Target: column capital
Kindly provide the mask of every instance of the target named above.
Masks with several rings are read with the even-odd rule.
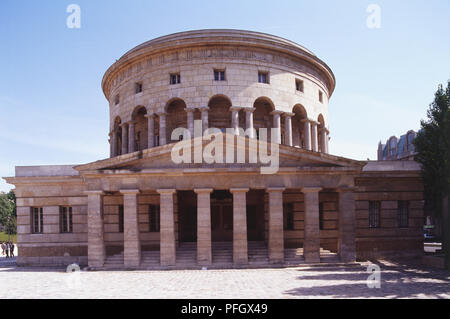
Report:
[[[321,123],[318,122],[313,120],[314,119],[307,118],[306,119],[302,119],[301,122],[303,123],[310,122],[308,123],[313,124],[317,125]]]
[[[229,191],[232,193],[249,192],[250,189],[248,188],[231,188]]]
[[[282,115],[284,112],[277,110],[275,110],[271,112],[270,115]]]
[[[319,132],[324,132],[328,134],[329,134],[329,130],[327,128],[323,127],[319,127]]]
[[[196,108],[190,108],[188,107],[184,109],[187,113],[190,113],[195,112]]]
[[[243,109],[241,108],[243,107],[233,106],[228,109],[232,112],[236,111],[238,112]]]
[[[84,194],[89,195],[105,195],[105,192],[102,190],[87,190],[89,191],[84,191]]]
[[[320,187],[303,187],[301,190],[302,193],[312,193],[317,192],[317,193],[321,191],[323,189]]]
[[[284,117],[294,117],[295,115],[295,113],[287,112],[285,112],[281,115]]]
[[[160,194],[165,194],[170,195],[175,193],[176,191],[176,189],[157,189],[157,192]]]
[[[153,118],[157,115],[154,113],[150,113],[152,114],[147,114],[143,117],[149,118]]]
[[[256,109],[257,108],[251,107],[243,107],[244,112],[249,112],[253,113]]]
[[[198,107],[198,109],[202,112],[206,112],[210,110],[211,109],[207,106],[203,106],[205,107]]]
[[[341,187],[343,188],[339,188],[335,191],[338,193],[342,193],[355,192],[356,188],[357,187]]]
[[[159,116],[159,117],[163,116],[167,116],[168,114],[165,112],[156,112],[155,114]]]
[[[120,190],[119,192],[124,195],[136,195],[140,193],[140,190],[136,189],[127,189],[123,190]]]
[[[271,188],[267,188],[266,190],[268,193],[275,192],[284,192],[286,188],[282,187],[269,187]]]
[[[129,122],[123,122],[125,123],[121,123],[119,126],[123,128],[127,127],[129,124]]]
[[[198,194],[203,193],[212,193],[213,191],[213,189],[211,188],[206,188],[204,189],[194,189],[194,192]]]

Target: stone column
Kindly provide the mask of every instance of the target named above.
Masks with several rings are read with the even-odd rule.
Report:
[[[128,152],[128,125],[129,124],[125,123],[121,125],[122,129],[122,155],[127,154]]]
[[[231,120],[233,132],[235,135],[239,135],[239,111],[242,109],[239,107],[231,107],[230,110],[232,115],[231,116]]]
[[[187,114],[187,127],[190,133],[191,139],[195,138],[194,137],[194,113],[195,109],[193,108],[185,108],[185,110]]]
[[[278,111],[274,111],[270,113],[273,117],[273,128],[276,129],[276,135],[274,140],[274,137],[271,137],[271,143],[272,141],[275,143],[281,144],[281,119],[280,119],[282,112]]]
[[[241,189],[230,189],[230,191],[233,195],[233,260],[234,264],[239,265],[248,264],[248,250],[247,227],[246,200],[246,193],[250,190],[247,188],[243,188]]]
[[[129,267],[134,268],[139,267],[141,260],[141,249],[139,232],[138,211],[138,198],[139,190],[120,190],[121,194],[123,194],[124,204],[124,263],[125,267]]]
[[[155,123],[154,114],[149,114],[151,115],[147,115],[148,123],[148,147],[149,149],[154,147],[154,127]]]
[[[320,263],[320,231],[319,208],[319,193],[322,188],[303,188],[305,213],[304,222],[304,242],[303,246],[305,262],[309,263]]]
[[[210,199],[210,195],[214,189],[196,189],[194,190],[197,194],[197,262],[199,265],[206,266],[211,265],[212,261],[211,231],[211,218]]]
[[[328,153],[327,150],[326,140],[327,138],[327,130],[325,128],[321,128],[320,132],[321,136],[321,147],[322,153]]]
[[[253,108],[245,108],[244,110],[246,113],[246,130],[249,131],[249,138],[255,138],[255,133],[253,121],[253,112],[257,109]]]
[[[339,228],[338,251],[340,258],[342,262],[354,262],[356,259],[355,234],[355,197],[353,188],[338,189],[339,197]]]
[[[326,153],[329,154],[329,132],[327,129],[326,138]]]
[[[105,259],[106,257],[104,240],[103,211],[103,191],[88,191],[84,193],[86,193],[88,197],[88,263],[89,267],[95,268],[99,268],[104,266]]]
[[[202,133],[204,133],[209,127],[209,119],[208,115],[209,109],[208,107],[203,107],[201,108],[200,109],[201,113],[202,125]]]
[[[112,146],[111,157],[114,157],[118,155],[117,144],[117,132],[115,129],[112,133],[112,140],[111,138]]]
[[[284,113],[283,116],[284,116],[285,124],[285,145],[291,146],[292,147],[293,146],[292,127],[292,117],[296,115],[293,113]]]
[[[311,134],[311,125],[310,121],[306,119],[307,120],[303,120],[304,124],[304,131],[303,129],[304,135],[305,149],[312,151]]]
[[[175,192],[176,194],[176,189],[160,189],[156,191],[160,194],[160,260],[162,266],[174,266],[176,262],[175,232],[174,215],[174,206],[173,197]]]
[[[166,113],[160,113],[158,114],[159,118],[159,145],[162,146],[167,144],[166,133]]]
[[[129,153],[132,153],[136,151],[135,142],[135,122],[131,121],[129,124],[129,129],[128,138],[129,136],[128,149]]]
[[[314,152],[318,152],[318,139],[317,128],[317,124],[316,122],[312,122],[311,125],[311,136],[312,149]]]
[[[269,193],[269,258],[271,263],[280,263],[284,262],[284,244],[283,211],[283,194],[284,188],[270,188],[266,191]]]

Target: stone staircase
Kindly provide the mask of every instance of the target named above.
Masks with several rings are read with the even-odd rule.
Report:
[[[112,256],[108,256],[105,261],[104,268],[110,270],[118,269],[122,269],[124,266],[124,255],[123,251],[119,254],[117,254]]]
[[[264,241],[249,241],[248,244],[248,264],[251,266],[257,266],[268,265],[269,263],[269,256],[268,249]]]
[[[212,245],[212,266],[218,268],[222,267],[224,268],[228,268],[233,266],[233,243],[231,242],[213,242]]]
[[[305,263],[305,259],[303,255],[303,248],[286,248],[285,251],[285,264],[289,266],[294,266],[298,265],[303,264]]]
[[[153,270],[162,269],[200,269],[201,265],[197,265],[197,246],[196,242],[186,242],[180,244],[176,251],[176,266],[170,267],[164,267],[160,265],[160,251],[142,251],[142,259],[139,269]],[[229,268],[234,268],[233,261],[233,242],[212,242],[212,265],[208,267],[214,269]],[[268,248],[265,242],[261,241],[250,241],[248,244],[248,268],[257,268],[271,265],[269,258]],[[303,248],[285,248],[285,259],[284,264],[277,265],[290,267],[295,266],[305,265],[305,260],[303,254]],[[124,255],[123,252],[119,254],[107,257],[104,268],[109,270],[124,269]],[[321,263],[328,264],[335,264],[340,263],[338,255],[327,250],[321,248],[320,253]]]

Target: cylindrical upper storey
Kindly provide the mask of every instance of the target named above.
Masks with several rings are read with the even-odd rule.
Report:
[[[322,127],[328,128],[328,101],[335,87],[335,78],[330,68],[310,51],[291,41],[271,35],[256,32],[236,30],[200,30],[173,34],[155,39],[142,44],[128,52],[110,67],[104,76],[102,83],[103,91],[110,104],[110,113],[111,133],[118,122],[127,123],[133,120],[139,109],[145,108],[147,115],[167,112],[168,105],[178,100],[186,109],[207,107],[212,99],[223,98],[231,107],[254,108],[256,103],[263,102],[275,111],[298,114],[299,117],[320,123]]]

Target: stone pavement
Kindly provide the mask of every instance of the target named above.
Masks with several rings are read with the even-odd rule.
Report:
[[[100,272],[89,272],[67,273],[63,270],[0,267],[0,298],[164,298],[218,299],[225,298],[235,299],[246,298],[267,299],[296,298],[450,298],[450,272],[383,261],[378,263],[382,271],[380,289],[369,289],[366,284],[366,280],[369,275],[366,271],[369,263],[365,263],[360,266],[331,266],[291,268],[285,269],[172,271]]]

